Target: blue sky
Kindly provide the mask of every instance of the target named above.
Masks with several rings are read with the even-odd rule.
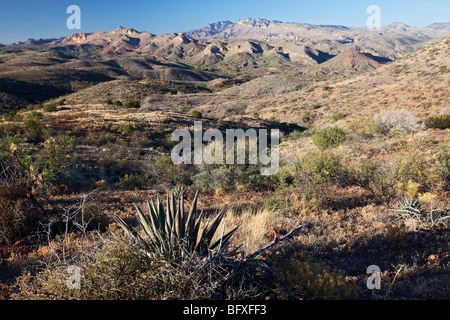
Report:
[[[450,10],[450,0],[411,1],[403,0],[290,0],[221,0],[190,0],[108,0],[0,0],[0,43],[6,44],[19,41],[25,41],[30,38],[49,38],[66,36],[79,32],[113,31],[119,25],[141,31],[147,31],[155,34],[185,31],[203,26],[209,23],[225,20],[235,21],[245,18],[263,18],[288,22],[301,22],[315,24],[333,24],[358,27],[364,26],[368,16],[366,10],[369,5],[377,5],[381,8],[382,26],[399,20],[411,26],[423,27],[435,22],[449,22]],[[69,16],[66,12],[67,7],[72,4],[81,7],[81,30],[68,30],[65,22]]]

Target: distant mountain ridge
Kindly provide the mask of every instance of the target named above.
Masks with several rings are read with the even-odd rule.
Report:
[[[364,27],[350,27],[335,25],[315,25],[304,23],[274,21],[272,20],[247,18],[239,20],[235,23],[230,23],[230,21],[213,23],[203,27],[185,32],[187,36],[196,39],[222,39],[226,40],[249,39],[275,43],[279,41],[287,41],[315,48],[333,55],[337,55],[346,49],[344,45],[351,45],[375,56],[382,56],[392,60],[397,59],[417,50],[430,43],[433,39],[442,38],[450,35],[450,23],[436,23],[424,28],[414,28],[400,22],[393,23],[375,30],[371,30]]]
[[[401,23],[394,23],[377,30],[328,25],[314,25],[248,18],[234,23],[230,21],[217,22],[186,33],[154,34],[120,26],[112,32],[78,33],[62,39],[31,39],[24,43],[0,46],[0,109],[41,102],[53,97],[68,93],[75,92],[94,84],[122,79],[135,81],[145,79],[186,82],[200,82],[219,81],[239,76],[251,77],[261,75],[280,74],[296,70],[308,77],[323,77],[371,71],[386,62],[404,57],[423,48],[439,37],[450,35],[450,23],[435,23],[425,28],[414,28]]]
[[[296,33],[299,35],[305,32],[324,29],[325,31],[336,30],[349,33],[351,35],[367,32],[375,32],[391,34],[392,33],[399,33],[421,34],[433,38],[441,38],[450,35],[450,23],[434,23],[424,28],[418,28],[412,27],[400,22],[395,22],[383,27],[378,30],[370,30],[364,27],[350,27],[338,25],[314,25],[306,23],[286,22],[256,18],[239,19],[236,23],[229,21],[220,21],[209,24],[201,28],[188,31],[184,33],[193,38],[199,39],[212,37],[217,38],[244,38],[250,35],[259,40],[267,40],[274,36],[282,38],[286,37],[290,33]]]

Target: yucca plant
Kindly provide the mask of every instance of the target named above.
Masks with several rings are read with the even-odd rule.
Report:
[[[142,209],[135,203],[139,223],[142,228],[144,233],[144,237],[140,236],[138,232],[130,227],[120,218],[116,216],[116,220],[123,229],[131,238],[144,244],[148,255],[161,254],[166,257],[182,258],[194,254],[204,256],[226,250],[229,244],[231,238],[238,228],[237,227],[225,234],[225,221],[223,224],[222,233],[219,239],[213,243],[213,239],[225,214],[225,210],[220,211],[213,219],[207,218],[203,226],[204,211],[197,211],[198,192],[196,193],[191,205],[189,213],[184,209],[184,193],[183,189],[177,198],[176,191],[172,190],[170,195],[167,195],[166,207],[158,194],[156,203],[152,200],[147,202],[147,207],[148,215],[145,215]]]

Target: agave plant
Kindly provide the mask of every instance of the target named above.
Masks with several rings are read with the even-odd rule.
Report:
[[[225,210],[220,211],[213,219],[207,218],[203,224],[204,211],[198,212],[197,208],[198,192],[196,193],[191,205],[189,213],[184,209],[184,193],[183,189],[178,197],[176,191],[172,190],[170,197],[167,195],[166,207],[158,194],[156,203],[152,200],[147,202],[147,207],[148,215],[145,215],[142,209],[136,203],[135,206],[138,217],[138,221],[144,232],[144,237],[140,236],[138,232],[129,227],[122,219],[116,216],[116,220],[129,236],[145,245],[146,251],[148,255],[161,254],[167,257],[184,257],[190,254],[196,254],[203,256],[216,252],[225,251],[232,236],[238,228],[237,227],[225,234],[225,222],[224,222],[221,235],[219,239],[213,243],[213,239],[225,214]]]

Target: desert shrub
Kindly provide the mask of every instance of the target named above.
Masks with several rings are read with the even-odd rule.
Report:
[[[443,130],[450,129],[450,114],[440,114],[442,115],[437,115],[429,117],[425,120],[425,124],[427,128],[434,129],[438,129]]]
[[[44,105],[43,110],[45,112],[53,112],[57,111],[57,105],[59,104],[55,103],[51,103],[53,104],[48,104]]]
[[[201,119],[203,117],[202,113],[196,110],[193,110],[191,114],[193,118],[197,119]]]
[[[178,110],[179,113],[185,113],[189,110],[185,107],[179,107]]]
[[[366,141],[372,139],[375,135],[375,134],[379,133],[379,129],[373,118],[373,117],[354,116],[348,125],[349,138],[358,142]]]
[[[101,100],[101,104],[112,105],[113,103],[114,102],[110,99],[106,99],[102,101]]]
[[[124,109],[125,108],[129,108],[127,109],[133,108],[137,109],[141,107],[141,105],[139,101],[128,101],[123,104]]]
[[[43,114],[41,112],[35,111],[30,112],[26,117],[26,120],[32,119],[33,120],[39,120],[43,119]]]
[[[125,176],[121,178],[120,178],[119,182],[116,183],[116,187],[120,188],[121,189],[141,189],[147,186],[149,182],[148,178],[143,175],[137,174],[125,174]]]
[[[320,150],[324,150],[336,147],[343,143],[345,140],[346,135],[344,131],[338,128],[329,127],[327,128],[316,130],[312,136],[313,142]]]
[[[5,121],[14,121],[15,117],[16,117],[17,113],[16,111],[11,111],[3,115]]]
[[[78,251],[72,253],[67,264],[61,261],[43,265],[36,275],[25,273],[17,279],[13,299],[62,299],[103,300],[205,299],[261,299],[268,296],[280,297],[278,279],[270,268],[258,258],[271,247],[269,246],[255,251],[243,257],[234,253],[234,247],[228,246],[238,227],[226,233],[221,232],[223,229],[221,221],[225,214],[224,210],[212,217],[197,209],[196,195],[188,214],[183,205],[184,197],[182,191],[175,201],[175,191],[164,206],[160,197],[154,202],[148,203],[148,215],[136,206],[140,228],[131,228],[116,215],[117,224],[109,229],[113,233],[105,237],[91,238],[91,242],[78,244]],[[80,287],[76,291],[68,288],[68,265],[80,267]],[[220,234],[219,238],[214,237],[215,233]],[[299,228],[292,230],[291,235]]]
[[[342,163],[340,158],[332,153],[315,152],[309,153],[296,161],[294,165],[294,185],[299,188],[301,193],[309,199],[310,197],[321,194],[324,194],[324,186],[321,185],[328,182],[340,185],[344,185],[348,179],[348,174],[345,167]]]
[[[418,122],[415,116],[410,112],[406,110],[387,110],[377,114],[374,116],[374,120],[380,132],[384,135],[390,136],[404,132],[414,132],[418,130]]]
[[[129,134],[135,130],[133,129],[135,129],[133,125],[129,124],[125,125],[122,129],[122,133],[127,134],[125,135]]]
[[[328,266],[324,266],[309,259],[302,258],[300,254],[296,254],[286,257],[279,253],[274,253],[276,254],[267,259],[268,263],[294,293],[301,298],[306,299],[331,300],[337,300],[353,298],[357,298],[356,286],[347,282],[343,273],[338,270],[334,270]]]
[[[118,100],[114,100],[116,101],[113,101],[112,105],[117,106],[123,106],[122,102]]]
[[[44,220],[43,213],[38,204],[31,195],[26,185],[16,181],[8,183],[8,182],[0,178],[0,243],[4,242],[9,244],[27,237],[31,236],[37,232],[39,228],[39,222]]]
[[[156,185],[161,186],[166,189],[172,188],[178,185],[183,185],[185,186],[190,184],[190,177],[192,173],[193,169],[192,167],[184,164],[180,165],[175,165],[170,157],[166,155],[154,156],[156,155],[149,155],[144,162],[142,169],[143,173],[147,176],[152,183]]]
[[[43,118],[43,114],[39,112],[35,111],[31,111],[26,117],[24,123],[24,127],[27,131],[27,136],[29,140],[37,142],[40,142],[44,140],[46,136],[46,128],[45,124],[41,121]]]
[[[69,168],[73,161],[73,151],[75,147],[74,137],[63,136],[53,139],[46,140],[46,145],[39,150],[35,150],[31,144],[26,143],[25,139],[19,136],[4,139],[0,144],[0,163],[4,169],[0,175],[0,178],[7,179],[8,183],[20,182],[26,185],[27,190],[34,194],[41,192],[46,192],[68,174]]]
[[[406,248],[407,246],[406,238],[407,234],[403,226],[392,226],[388,228],[385,238],[385,240],[389,247],[393,249],[399,249]]]
[[[310,106],[311,111],[312,110],[316,110],[321,108],[321,105],[315,103],[311,105]]]
[[[287,135],[283,137],[282,141],[298,140],[300,139],[309,137],[313,135],[314,131],[315,130],[306,130],[304,131],[294,130]]]
[[[205,193],[219,192],[224,191],[230,191],[235,190],[238,185],[248,185],[255,189],[259,188],[263,183],[263,178],[261,174],[259,166],[235,165],[202,165],[198,170],[191,178],[193,188],[200,190]]]
[[[344,118],[345,118],[345,114],[344,114],[340,112],[333,114],[332,119],[334,121],[338,121]]]
[[[96,203],[90,203],[83,207],[81,213],[75,217],[75,222],[84,227],[85,231],[100,230],[105,230],[109,223],[108,217],[104,214],[100,213],[99,205]]]
[[[439,114],[442,115],[450,115],[450,107],[446,106],[447,107],[444,107],[439,110]]]
[[[28,136],[29,140],[37,142],[43,141],[44,139],[44,125],[41,123],[37,121],[30,119],[25,121],[24,126],[24,127],[28,129]]]
[[[370,191],[374,196],[381,197],[395,197],[397,193],[398,167],[391,164],[383,160],[364,160],[356,164],[348,167],[348,171],[351,183]]]
[[[347,166],[347,170],[350,183],[361,187],[370,191],[373,195],[381,197],[395,197],[401,195],[413,197],[420,192],[426,192],[442,184],[445,184],[449,173],[448,150],[444,148],[438,154],[437,159],[433,160],[429,159],[425,154],[415,149],[414,157],[410,151],[409,146],[405,154],[399,154],[388,160],[377,159],[373,160],[363,160],[355,164]]]
[[[411,153],[409,153],[395,157],[391,165],[392,166],[397,167],[398,173],[397,179],[398,183],[398,187],[400,191],[404,192],[409,184],[414,183],[418,184],[418,191],[425,192],[445,181],[447,175],[446,171],[448,167],[448,163],[437,161],[431,161],[422,151],[416,151],[415,156],[411,156]]]

